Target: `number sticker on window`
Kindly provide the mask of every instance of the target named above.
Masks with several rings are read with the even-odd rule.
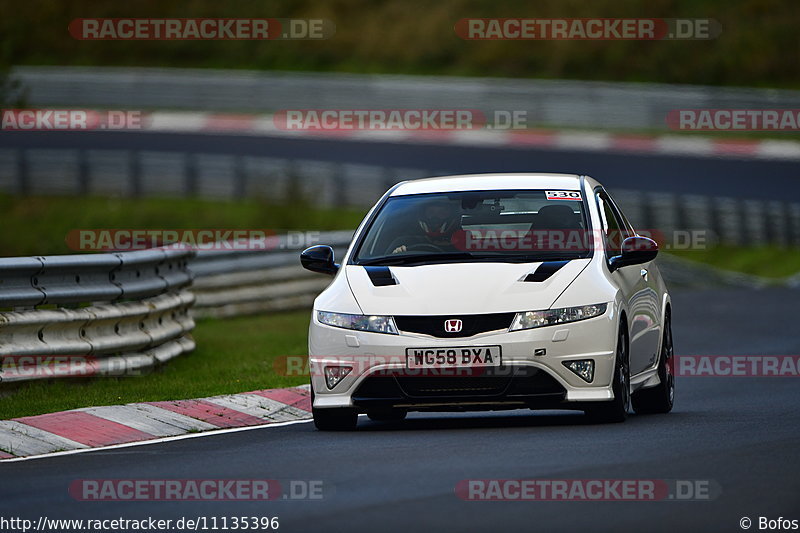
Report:
[[[547,201],[548,200],[574,200],[581,201],[581,193],[578,191],[545,191]]]

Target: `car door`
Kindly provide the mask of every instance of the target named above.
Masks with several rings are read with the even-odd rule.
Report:
[[[657,307],[657,293],[655,289],[655,276],[649,276],[650,263],[621,267],[611,273],[611,278],[620,288],[628,310],[628,330],[631,377],[655,364],[659,335],[659,325]],[[621,244],[624,239],[635,234],[633,229],[621,213],[605,190],[598,188],[595,193],[603,229],[606,260],[620,253]]]
[[[636,266],[646,285],[642,290],[640,319],[648,324],[647,330],[642,336],[642,343],[648,356],[643,362],[642,372],[657,363],[662,334],[662,293],[659,283],[660,275],[656,265],[652,262]],[[628,220],[613,198],[605,191],[612,207],[620,216],[630,235],[638,234]]]

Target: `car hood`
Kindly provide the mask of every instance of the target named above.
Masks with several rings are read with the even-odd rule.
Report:
[[[541,263],[454,263],[413,266],[392,266],[388,268],[397,284],[376,286],[362,265],[346,265],[345,272],[348,283],[363,313],[370,315],[432,315],[496,313],[543,309],[548,309],[588,264],[591,259],[576,259],[568,262],[543,282],[521,281],[530,273],[534,272]]]

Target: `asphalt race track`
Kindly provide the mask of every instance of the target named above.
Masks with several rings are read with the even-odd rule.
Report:
[[[515,412],[453,415],[415,414],[403,423],[375,423],[362,417],[354,433],[320,433],[308,423],[13,463],[0,464],[0,515],[32,518],[171,518],[207,516],[279,516],[281,531],[644,531],[740,531],[739,520],[747,515],[758,531],[758,517],[800,519],[800,380],[784,376],[780,378],[679,378],[675,409],[670,415],[632,416],[622,425],[589,425],[580,414]],[[722,290],[673,293],[676,354],[781,355],[800,353],[796,311],[800,292],[774,288],[757,291]],[[707,480],[721,491],[715,499],[703,501],[615,502],[475,502],[459,500],[453,489],[461,479],[662,479]],[[75,479],[235,479],[322,480],[324,499],[311,501],[239,502],[78,502],[69,496],[68,487]]]
[[[295,138],[229,134],[194,134],[119,132],[26,132],[0,132],[0,148],[137,150],[278,157],[397,167],[427,169],[431,175],[442,174],[489,172],[551,172],[584,173],[594,177],[610,188],[776,200],[776,190],[780,198],[800,198],[797,162],[792,160],[721,158],[681,155],[640,154],[584,150],[569,150],[548,148],[419,144],[327,139]]]

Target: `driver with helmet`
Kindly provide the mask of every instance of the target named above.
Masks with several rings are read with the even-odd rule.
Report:
[[[446,200],[434,200],[421,205],[417,217],[417,225],[421,233],[397,238],[389,247],[392,254],[402,253],[408,251],[434,251],[438,252],[457,251],[451,240],[452,236],[460,227],[461,213],[454,203]]]

